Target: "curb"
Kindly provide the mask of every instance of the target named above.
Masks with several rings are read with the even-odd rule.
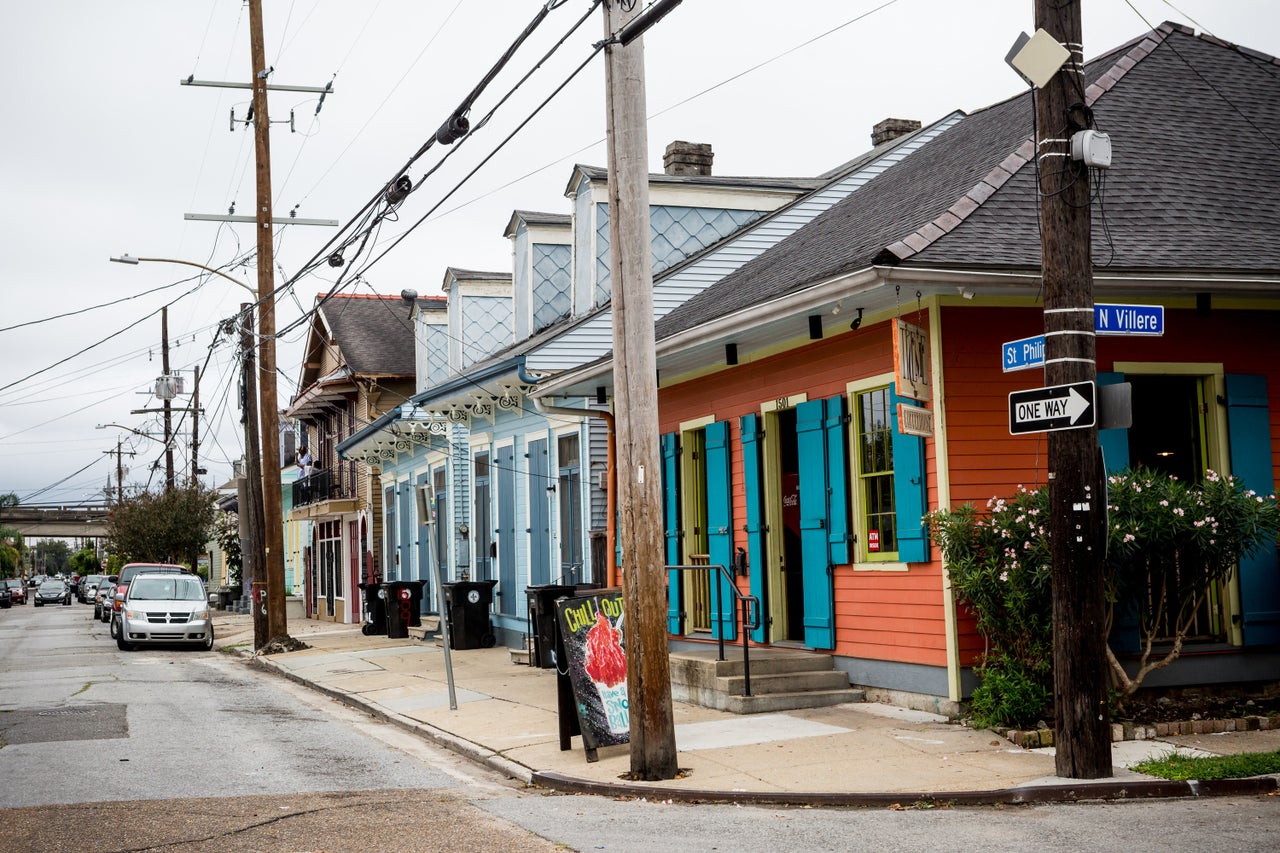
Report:
[[[1095,800],[1116,801],[1194,797],[1260,795],[1280,791],[1280,776],[1264,776],[1239,779],[1203,781],[1133,780],[1030,786],[984,791],[865,793],[824,793],[698,790],[626,782],[608,783],[585,780],[555,772],[539,771],[533,773],[533,784],[566,793],[620,796],[691,803],[713,803],[863,807],[888,807],[898,805],[983,805],[1079,802]]]
[[[625,781],[599,782],[552,771],[536,771],[487,748],[443,730],[396,713],[344,691],[307,680],[250,651],[236,650],[237,654],[259,668],[309,688],[357,710],[376,716],[525,785],[534,785],[562,793],[670,801],[686,803],[720,803],[754,805],[789,805],[877,808],[920,806],[1045,804],[1054,803],[1264,795],[1280,793],[1280,774],[1236,779],[1197,781],[1142,780],[1112,781],[1085,781],[1068,784],[1049,784],[980,791],[918,792],[827,792],[735,791],[683,788]]]

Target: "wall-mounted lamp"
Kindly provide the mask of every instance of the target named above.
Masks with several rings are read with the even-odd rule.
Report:
[[[863,318],[864,309],[860,307],[857,310],[857,314],[850,325],[850,330],[856,330],[860,328]]]
[[[972,300],[976,294],[971,290],[964,287],[959,287],[958,291],[962,298],[968,300]]]

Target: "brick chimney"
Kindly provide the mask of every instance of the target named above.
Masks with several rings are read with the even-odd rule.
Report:
[[[664,171],[666,175],[703,176],[710,176],[712,172],[713,151],[711,144],[673,141],[666,148],[664,154]]]
[[[873,146],[878,146],[884,143],[920,130],[922,126],[920,121],[904,119],[888,118],[879,122],[874,126],[871,137]]]

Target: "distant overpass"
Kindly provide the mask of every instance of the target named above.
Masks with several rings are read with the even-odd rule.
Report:
[[[104,504],[73,504],[69,505],[22,505],[0,509],[0,526],[13,528],[25,537],[106,538],[106,523],[110,508]]]

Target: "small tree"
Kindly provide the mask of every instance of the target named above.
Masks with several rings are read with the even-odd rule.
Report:
[[[1168,475],[1137,469],[1110,477],[1108,484],[1109,531],[1106,574],[1108,614],[1104,629],[1109,637],[1116,613],[1136,608],[1141,648],[1137,673],[1130,677],[1111,648],[1106,649],[1114,684],[1122,700],[1138,690],[1147,675],[1176,661],[1210,588],[1229,578],[1239,560],[1275,537],[1280,526],[1280,510],[1275,499],[1244,490],[1238,480],[1209,471],[1201,484],[1185,484]],[[944,556],[956,594],[973,612],[987,645],[978,670],[983,680],[973,697],[974,717],[979,724],[1027,722],[1043,710],[1052,694],[1052,605],[1047,517],[1048,491],[1020,489],[1012,498],[989,500],[985,516],[970,505],[930,513],[926,518]],[[1153,649],[1164,638],[1170,647],[1153,659]]]
[[[191,561],[209,539],[215,513],[214,492],[196,483],[186,487],[158,493],[145,492],[126,498],[111,510],[107,523],[109,549],[129,562],[158,562],[179,563]]]
[[[1108,582],[1108,634],[1118,609],[1131,609],[1137,617],[1141,657],[1136,674],[1130,678],[1109,645],[1106,653],[1116,687],[1126,698],[1134,693],[1148,674],[1176,661],[1211,588],[1230,578],[1240,560],[1276,537],[1280,516],[1275,496],[1265,497],[1244,489],[1239,480],[1208,471],[1203,482],[1190,485],[1168,476],[1137,469],[1110,476],[1108,486],[1109,521]],[[1166,652],[1153,658],[1153,646],[1162,639],[1171,643]]]
[[[238,587],[241,585],[243,559],[239,531],[238,513],[218,511],[214,523],[214,539],[221,550],[226,568],[228,586]]]
[[[89,574],[95,574],[101,572],[101,563],[92,547],[84,547],[69,558],[69,565],[72,571],[83,577]]]

